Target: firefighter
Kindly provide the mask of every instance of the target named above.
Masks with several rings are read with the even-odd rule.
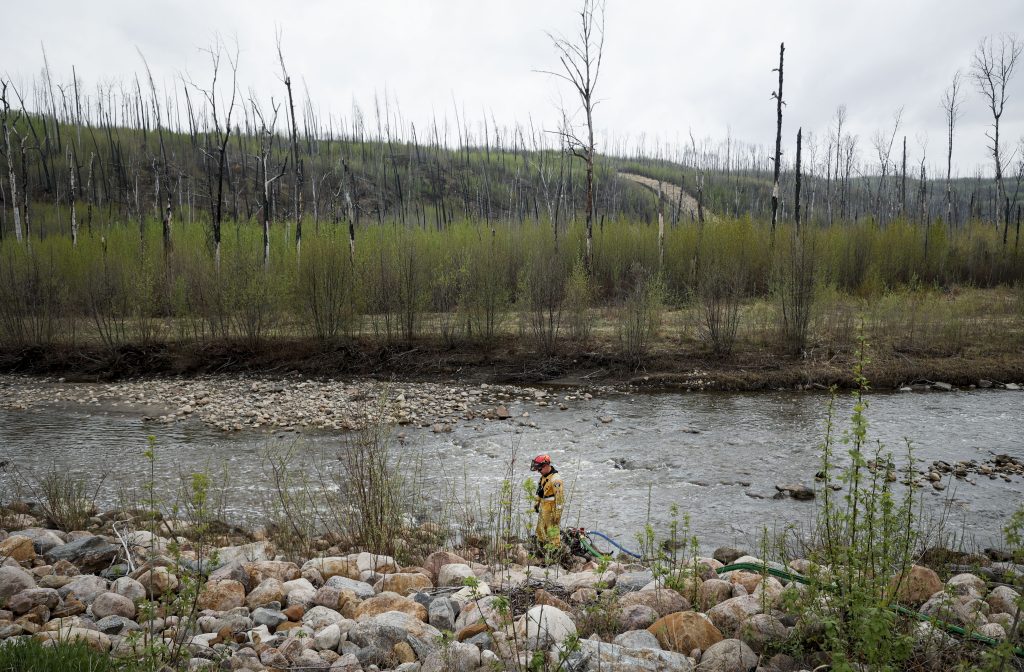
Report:
[[[536,494],[534,509],[539,515],[536,531],[538,543],[542,549],[552,550],[560,548],[561,544],[560,532],[560,523],[564,500],[563,485],[562,480],[557,470],[551,463],[550,455],[542,454],[535,457],[531,465],[531,471],[537,471],[541,474]]]

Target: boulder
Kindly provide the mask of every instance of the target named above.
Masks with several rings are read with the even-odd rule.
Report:
[[[896,598],[901,603],[915,607],[922,605],[937,592],[943,590],[943,585],[937,574],[929,568],[917,565],[913,565],[909,570],[891,580],[889,586],[890,592],[895,591]]]
[[[113,592],[105,592],[96,597],[91,606],[92,612],[97,619],[101,619],[110,616],[120,616],[129,619],[134,619],[136,612],[135,605],[131,600],[124,596]]]
[[[34,636],[37,641],[67,643],[80,642],[93,649],[105,653],[110,651],[112,643],[110,637],[98,630],[94,630],[81,627],[69,627],[54,631],[43,631]]]
[[[732,583],[721,579],[711,579],[702,582],[698,590],[698,600],[701,608],[706,610],[732,597]]]
[[[248,593],[255,585],[250,582],[250,577],[242,562],[237,560],[221,566],[209,574],[208,580],[214,580],[231,579],[242,583]]]
[[[356,560],[356,565],[361,575],[368,572],[385,574],[398,572],[398,563],[390,556],[380,555],[367,552],[358,553]]]
[[[426,641],[432,641],[442,634],[438,629],[412,615],[392,610],[373,617],[364,617],[360,622],[371,622],[379,625],[395,627],[399,628],[408,635]]]
[[[362,581],[356,580],[338,575],[336,575],[326,580],[324,587],[328,587],[352,591],[359,599],[367,599],[374,596],[377,593],[371,585]]]
[[[245,588],[240,582],[229,579],[208,581],[200,591],[197,601],[198,609],[208,609],[216,611],[226,611],[245,605]]]
[[[440,567],[438,582],[439,587],[444,587],[461,586],[465,585],[465,579],[470,578],[476,578],[475,574],[472,569],[468,564],[450,563]]]
[[[614,573],[607,577],[592,571],[586,571],[584,572],[567,573],[555,578],[555,582],[567,592],[571,593],[581,588],[588,588],[611,587],[614,583]]]
[[[984,580],[973,574],[963,573],[951,577],[945,584],[952,589],[953,594],[958,596],[969,595],[976,598],[980,598],[986,594],[986,584]]]
[[[152,597],[160,597],[177,589],[179,583],[176,575],[172,573],[165,567],[157,567],[145,571],[139,576],[137,580]]]
[[[757,667],[759,658],[745,643],[737,639],[727,639],[713,645],[702,653],[700,662],[697,668],[697,672],[745,672],[752,671]]]
[[[755,614],[746,620],[741,628],[742,640],[751,647],[754,652],[761,653],[771,646],[787,640],[789,632],[785,625],[779,620],[770,614]]]
[[[17,535],[25,536],[32,540],[35,553],[39,554],[43,554],[55,547],[66,543],[66,539],[59,535],[63,534],[55,531],[43,528],[29,528],[18,531]]]
[[[688,656],[674,652],[648,649],[631,649],[617,645],[582,638],[579,642],[579,650],[567,656],[565,668],[587,672],[607,672],[611,670],[618,672],[692,672],[694,668],[692,661]]]
[[[570,616],[561,610],[550,606],[542,605],[531,608],[517,623],[517,630],[520,636],[524,637],[526,648],[530,650],[537,650],[548,649],[553,645],[562,643],[567,637],[577,634],[575,624]]]
[[[1008,614],[1012,616],[1016,615],[1020,601],[1020,594],[1007,586],[996,586],[985,600],[990,608],[990,613],[995,614]],[[0,594],[2,594],[2,582],[0,582]]]
[[[274,545],[268,541],[259,541],[242,545],[218,548],[217,555],[218,561],[223,565],[234,563],[251,563],[272,560],[275,554]]]
[[[351,618],[354,614],[356,609],[361,601],[353,591],[324,585],[314,594],[313,604],[319,606],[324,606],[342,613]]]
[[[399,573],[386,575],[379,581],[375,584],[374,589],[380,592],[393,592],[405,596],[418,591],[433,589],[433,582],[424,574],[415,572],[413,573]]]
[[[565,612],[572,612],[572,607],[562,600],[542,588],[538,588],[535,592],[534,597],[534,605],[547,605],[555,607]]]
[[[690,611],[685,611],[669,614],[661,618],[647,629],[656,638],[662,649],[688,654],[695,649],[705,650],[715,643],[722,641],[723,637],[717,628],[703,615]]]
[[[346,619],[338,612],[323,606],[316,606],[302,615],[302,623],[310,627],[316,632],[329,625],[335,625],[340,623]]]
[[[253,586],[257,585],[267,578],[273,578],[284,583],[298,578],[302,575],[299,568],[295,563],[282,561],[264,560],[253,562],[247,562],[243,564],[243,568],[250,577],[249,584]]]
[[[501,629],[507,624],[505,620],[507,618],[498,612],[497,605],[499,598],[495,596],[486,596],[476,600],[472,601],[464,605],[456,620],[455,627],[456,631],[461,631],[468,626],[484,623],[487,629]]]
[[[340,626],[336,623],[331,623],[317,632],[314,636],[313,641],[313,648],[318,651],[331,650],[337,650],[342,640],[342,634]]]
[[[8,558],[12,559],[20,563],[31,561],[36,557],[36,552],[34,546],[33,541],[30,537],[19,534],[13,534],[0,542],[0,560]]]
[[[398,611],[412,615],[425,623],[428,619],[426,608],[422,605],[412,600],[391,592],[384,592],[362,602],[356,610],[356,618],[367,616],[375,616],[388,611]]]
[[[644,590],[626,594],[619,599],[620,608],[640,604],[653,608],[661,617],[679,611],[686,611],[691,608],[689,602],[676,591],[669,589],[657,589],[653,590]]]
[[[724,565],[728,565],[733,563],[739,558],[745,555],[745,552],[731,547],[719,547],[713,552],[712,557]]]
[[[616,636],[613,640],[613,644],[624,647],[628,649],[641,649],[662,650],[662,647],[656,637],[646,630],[630,630]]]
[[[252,619],[255,624],[265,626],[270,630],[274,630],[282,623],[288,621],[288,617],[280,610],[261,607],[255,609],[252,613]]]
[[[745,589],[747,594],[753,594],[755,590],[762,580],[762,575],[746,571],[735,571],[730,573],[729,580],[733,585],[742,585]]]
[[[2,566],[0,569],[0,601],[22,591],[34,588],[36,584],[33,575],[17,566]]]
[[[643,570],[641,571],[623,572],[616,577],[615,586],[616,591],[621,593],[638,591],[642,589],[654,580],[653,573],[649,570]]]
[[[108,592],[109,588],[109,583],[101,577],[87,574],[76,578],[58,590],[59,595],[64,599],[73,594],[86,605],[90,605],[96,597],[103,593]]]
[[[460,642],[453,642],[433,652],[423,661],[420,672],[475,672],[483,663],[480,649],[471,644]]]
[[[60,596],[56,590],[47,588],[30,588],[14,594],[7,602],[6,606],[15,616],[19,616],[41,606],[47,610],[53,610],[60,602]]]
[[[761,601],[750,595],[727,599],[711,608],[706,614],[717,629],[725,635],[736,635],[745,621],[752,616],[762,611]]]
[[[444,631],[454,631],[455,627],[455,622],[458,615],[458,603],[446,597],[437,597],[432,600],[428,608],[428,622],[434,627]]]
[[[306,562],[302,567],[302,574],[308,569],[314,569],[319,572],[322,577],[325,581],[337,576],[355,580],[360,579],[360,571],[354,559],[351,560],[347,557],[341,557],[334,556],[328,557],[313,559]]]
[[[938,592],[917,609],[921,614],[951,623],[962,627],[975,628],[988,622],[983,612],[990,610],[989,605],[978,599],[967,596],[963,597],[950,596],[943,592]]]
[[[650,606],[643,604],[633,604],[620,608],[618,616],[620,627],[626,630],[639,630],[646,629],[658,620],[659,616],[658,612]]]
[[[451,564],[459,564],[468,565],[465,559],[455,554],[448,551],[438,551],[429,555],[423,563],[423,567],[427,572],[432,581],[440,586],[440,571],[442,567]]]
[[[141,626],[133,620],[128,618],[116,615],[110,615],[99,620],[96,624],[96,628],[105,634],[110,635],[126,635],[131,632],[141,630]]]
[[[273,578],[266,578],[246,596],[246,604],[251,610],[268,604],[272,602],[283,603],[285,596],[282,582]]]
[[[1003,625],[996,623],[988,623],[979,627],[977,632],[982,635],[1000,641],[1005,640],[1007,636],[1007,632]]]
[[[65,544],[51,548],[44,556],[49,564],[53,564],[61,560],[65,560],[72,563],[84,573],[93,573],[102,571],[111,565],[120,552],[120,547],[107,542],[104,538],[97,536],[85,536]]]
[[[146,591],[142,584],[138,581],[129,577],[121,577],[114,581],[110,591],[125,597],[134,602],[144,599],[146,595]]]

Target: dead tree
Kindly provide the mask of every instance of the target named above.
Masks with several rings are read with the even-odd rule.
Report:
[[[11,120],[10,107],[7,97],[8,82],[3,80],[0,84],[0,103],[2,103],[2,116],[0,122],[2,126],[4,145],[4,151],[6,156],[10,191],[10,200],[12,205],[15,236],[16,241],[20,243],[23,239],[21,213],[18,201],[18,187],[14,164],[14,155],[11,140],[11,130],[18,118]]]
[[[777,130],[774,159],[774,169],[772,199],[772,209],[771,232],[773,240],[777,222],[777,216],[779,197],[779,183],[781,156],[782,109],[785,104],[783,98],[783,75],[784,53],[784,43],[780,43],[779,66],[772,72],[778,72],[778,91],[772,92],[771,97],[776,100],[777,114]]]
[[[953,227],[953,204],[951,182],[951,173],[954,130],[955,124],[962,114],[960,108],[962,104],[961,73],[958,69],[954,74],[951,84],[943,94],[941,103],[944,111],[947,128],[947,169],[945,189],[946,193],[946,218],[951,231]]]
[[[798,129],[796,151],[795,178],[794,209],[795,227],[799,233],[801,219],[800,202],[801,180],[801,163],[802,141],[802,127]]]
[[[251,103],[254,115],[260,121],[260,151],[255,157],[258,165],[257,176],[262,175],[261,203],[263,236],[263,263],[265,272],[269,270],[270,249],[271,193],[271,185],[285,174],[287,167],[287,158],[281,165],[279,170],[275,170],[274,177],[270,176],[268,163],[272,153],[275,130],[279,107],[271,102],[273,114],[268,124],[258,104],[253,99]]]
[[[229,54],[228,59],[232,74],[231,94],[222,129],[217,109],[217,81],[219,74],[223,46],[218,37],[217,43],[206,51],[211,59],[213,74],[209,90],[196,87],[206,98],[210,106],[213,127],[212,132],[217,143],[216,198],[212,208],[212,228],[214,243],[215,267],[219,273],[221,254],[221,225],[223,214],[223,188],[226,166],[226,154],[231,131],[231,118],[236,104],[237,88],[238,48],[236,43],[234,58]],[[211,184],[211,197],[214,190]]]
[[[971,76],[976,86],[987,102],[993,117],[993,133],[985,132],[990,142],[989,149],[993,157],[996,183],[996,227],[1000,224],[1000,210],[1005,207],[1006,211],[1003,221],[1003,245],[1007,243],[1009,219],[1009,206],[1003,183],[1003,170],[1000,152],[1000,121],[1008,98],[1007,88],[1024,47],[1024,43],[1014,34],[1003,33],[997,36],[990,36],[982,39],[973,56],[971,68]]]
[[[170,174],[161,113],[161,109],[154,81],[147,61],[141,51],[137,48],[138,53],[143,62],[145,68],[149,86],[158,137],[160,156],[159,170],[156,171],[155,208],[160,213],[162,201],[166,201],[166,207],[161,215],[163,248],[166,260],[169,254],[171,243],[172,192]]]
[[[599,77],[603,53],[605,17],[604,0],[583,0],[583,6],[580,12],[580,30],[573,39],[548,34],[557,52],[563,71],[541,71],[566,81],[571,85],[579,98],[586,121],[586,138],[581,140],[570,126],[559,131],[573,156],[584,161],[586,166],[586,193],[585,197],[586,227],[586,237],[585,266],[588,272],[592,272],[593,251],[594,173],[595,144],[594,137],[593,110],[597,103],[595,92]]]
[[[277,39],[277,48],[283,82],[287,90],[289,109],[291,145],[293,168],[295,172],[295,183],[293,187],[293,210],[296,226],[296,247],[297,255],[301,255],[301,241],[302,237],[301,218],[301,213],[303,182],[303,166],[299,157],[297,124],[290,78],[285,67],[281,45],[281,36],[278,32]]]

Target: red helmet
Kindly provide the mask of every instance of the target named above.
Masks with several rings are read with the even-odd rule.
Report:
[[[531,471],[539,471],[546,465],[551,465],[551,459],[549,455],[545,454],[540,454],[535,457],[532,462],[531,467]]]

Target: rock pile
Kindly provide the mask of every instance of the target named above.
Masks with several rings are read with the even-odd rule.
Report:
[[[115,410],[145,409],[144,422],[174,423],[193,418],[226,432],[246,429],[283,430],[309,429],[326,430],[357,430],[376,422],[434,428],[437,432],[448,431],[457,423],[474,419],[501,420],[520,418],[524,425],[535,425],[520,408],[513,414],[511,406],[545,407],[586,400],[613,390],[605,387],[566,390],[559,393],[543,389],[503,385],[470,386],[453,383],[386,383],[364,379],[347,381],[306,379],[298,377],[274,379],[233,375],[229,376],[207,376],[185,379],[153,379],[104,384],[74,384],[52,379],[0,376],[0,408],[19,410],[55,404],[68,404]]]
[[[190,670],[301,670],[435,672],[522,669],[539,655],[551,668],[637,672],[678,670],[778,672],[817,668],[816,661],[798,661],[777,652],[799,625],[784,609],[790,593],[803,587],[747,571],[714,572],[726,562],[764,564],[736,549],[719,549],[713,558],[696,558],[698,572],[673,591],[657,581],[650,570],[639,565],[578,563],[574,571],[523,565],[486,566],[450,551],[436,551],[414,566],[405,566],[393,557],[365,552],[328,555],[301,562],[288,561],[267,540],[223,548],[202,555],[184,539],[165,539],[146,532],[132,534],[138,565],[126,565],[120,540],[80,531],[70,533],[30,527],[0,533],[0,640],[77,641],[114,656],[134,656],[154,642],[180,651]],[[925,613],[1000,639],[1014,623],[1021,596],[1005,584],[990,590],[983,578],[964,572],[943,583],[933,570],[916,566],[892,585],[901,601]],[[601,637],[588,630],[589,616],[614,604],[615,632]],[[532,603],[515,608],[502,594],[532,594]],[[172,559],[164,553],[179,543],[181,555]],[[806,569],[807,561],[793,561],[792,571]]]

